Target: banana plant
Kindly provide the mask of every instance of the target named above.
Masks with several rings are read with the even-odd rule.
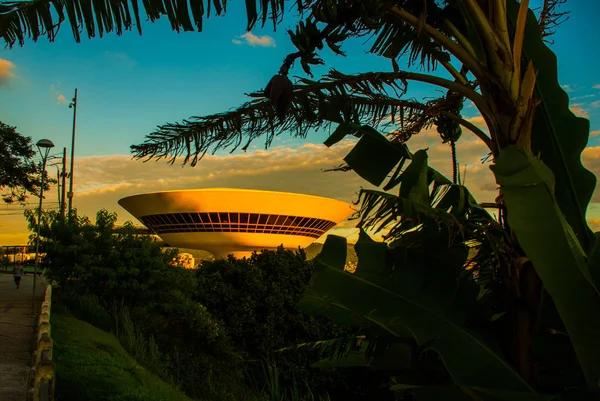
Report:
[[[381,193],[362,193],[363,205],[382,205],[382,214],[364,214],[360,224],[374,223],[390,231],[385,244],[371,245],[396,257],[391,265],[387,257],[368,258],[361,270],[369,278],[348,275],[324,263],[322,271],[333,279],[314,289],[314,294],[346,296],[348,288],[369,289],[378,316],[387,322],[388,335],[407,335],[439,353],[457,391],[474,399],[518,399],[517,392],[535,398],[535,388],[559,394],[567,387],[584,388],[591,393],[600,392],[600,295],[598,291],[598,246],[584,218],[595,184],[595,177],[581,165],[580,156],[589,136],[589,123],[568,111],[567,96],[558,84],[555,55],[542,43],[554,0],[547,0],[538,20],[529,8],[529,0],[459,0],[444,2],[429,0],[295,0],[302,19],[289,37],[298,51],[289,55],[267,88],[250,95],[254,99],[233,111],[160,126],[142,144],[131,147],[136,158],[166,158],[172,163],[183,155],[183,163],[196,164],[206,152],[247,146],[262,136],[267,147],[278,134],[287,133],[303,138],[316,129],[335,128],[326,145],[331,146],[349,134],[359,140],[338,170],[352,170],[377,187],[389,178]],[[488,383],[460,364],[440,339],[474,350],[457,320],[423,329],[409,301],[382,285],[374,289],[368,284],[382,274],[401,276],[392,266],[420,265],[435,253],[446,254],[458,238],[465,238],[461,222],[468,222],[467,227],[487,219],[462,188],[445,183],[429,167],[416,175],[406,173],[421,156],[410,154],[404,143],[412,136],[435,124],[443,139],[455,145],[459,126],[468,129],[488,147],[496,181],[501,189],[495,205],[501,218],[485,230],[466,231],[480,239],[478,254],[471,261],[492,277],[487,291],[506,302],[505,314],[494,321],[505,330],[498,340],[506,365],[483,351],[468,354],[479,359],[473,366],[490,368],[498,377],[498,383]],[[89,36],[141,27],[139,10],[136,0],[92,4],[75,0],[60,2],[35,0],[1,4],[0,34],[10,46],[45,34],[53,41],[58,26],[67,19],[77,40],[84,25]],[[295,60],[299,61],[306,74],[312,78],[311,65],[323,64],[318,54],[325,46],[341,56],[345,40],[372,34],[371,52],[390,59],[392,70],[349,75],[333,70],[318,80],[302,78],[293,86],[287,76]],[[166,13],[173,30],[201,29],[201,23],[211,4],[217,14],[225,12],[225,1],[193,0],[188,3],[166,0],[142,4],[151,21]],[[276,26],[285,8],[285,0],[246,1],[249,28],[270,18]],[[468,212],[462,217],[454,216],[443,204],[427,204],[423,188],[437,185],[457,197]],[[412,81],[443,88],[448,94],[426,102],[403,99]],[[560,349],[569,374],[536,370],[542,360],[552,364],[540,349]],[[460,105],[465,99],[473,103],[485,120],[487,131],[474,127],[460,115]],[[434,398],[438,387],[399,383],[396,388]],[[359,312],[345,317],[346,321],[379,326],[369,318],[371,312],[357,307]],[[407,55],[408,64],[420,67],[419,72],[401,70],[397,60]],[[433,252],[425,238],[437,238],[441,229],[447,242],[437,241]],[[405,248],[428,251],[407,255]],[[423,221],[406,218],[416,213]],[[400,184],[398,195],[388,193]],[[381,299],[403,308],[392,308]],[[444,75],[430,71],[442,68]]]
[[[287,113],[282,117],[280,99],[287,82],[281,78],[281,88],[254,95],[257,99],[232,112],[160,127],[143,145],[131,147],[137,157],[176,156],[183,153],[194,156],[193,162],[211,147],[246,144],[267,132],[267,146],[275,135],[293,128],[295,135],[305,137],[310,130],[337,124],[327,144],[331,145],[350,133],[360,139],[341,168],[354,171],[374,185],[380,185],[389,173],[398,178],[402,175],[403,143],[422,129],[438,123],[441,115],[472,131],[490,150],[494,173],[501,190],[496,203],[500,211],[504,231],[511,240],[515,254],[497,267],[498,273],[503,277],[504,291],[513,302],[507,312],[507,326],[513,327],[515,347],[512,358],[518,372],[528,382],[536,382],[534,342],[539,336],[539,310],[545,315],[559,313],[555,323],[568,339],[564,347],[573,349],[589,391],[597,392],[600,373],[600,350],[595,339],[599,336],[600,297],[591,275],[586,256],[594,242],[583,216],[596,180],[581,166],[580,155],[588,135],[587,125],[569,112],[556,78],[555,58],[543,43],[537,22],[526,1],[488,1],[486,9],[476,0],[461,0],[440,9],[429,3],[426,10],[421,2],[368,2],[362,8],[354,3],[311,2],[311,17],[289,35],[299,51],[286,59],[280,75],[294,58],[300,58],[307,73],[310,65],[318,63],[314,51],[326,44],[335,51],[345,39],[371,32],[377,35],[372,51],[391,59],[394,71],[348,75],[333,70],[318,82],[302,78],[294,88]],[[488,134],[472,127],[458,114],[447,96],[427,103],[404,102],[399,98],[407,91],[409,81],[430,83],[468,100],[476,106],[486,122]],[[424,66],[430,64],[441,65],[454,80],[429,74],[398,70],[396,58],[407,49],[411,49],[410,58]],[[379,127],[388,115],[394,121],[392,130],[384,138],[364,128],[366,122]],[[525,170],[540,170],[533,155],[543,150],[549,170],[537,175],[525,174]],[[539,222],[541,210],[552,214],[553,230],[546,230]],[[556,195],[552,175],[560,176],[569,190]],[[569,120],[579,129],[567,140]],[[546,190],[529,197],[532,183]],[[556,104],[548,95],[558,94]],[[463,66],[459,71],[450,60]],[[326,25],[322,30],[317,29],[318,22]],[[334,17],[331,7],[338,10]]]

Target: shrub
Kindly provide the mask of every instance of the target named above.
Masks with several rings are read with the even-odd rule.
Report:
[[[349,389],[353,386],[346,381],[349,371],[331,369],[327,371],[313,369],[309,366],[317,357],[314,352],[300,351],[276,352],[280,349],[301,343],[354,334],[354,330],[333,325],[328,319],[311,317],[297,311],[295,307],[312,275],[314,263],[307,260],[303,250],[296,252],[280,248],[275,251],[265,251],[253,254],[250,258],[238,259],[231,257],[203,263],[197,271],[197,287],[195,300],[206,307],[212,316],[221,322],[235,351],[245,358],[247,370],[262,383],[268,383],[268,377],[263,374],[262,361],[268,358],[277,365],[281,386],[291,388],[295,386],[295,382],[306,383],[317,393],[324,393],[326,389]]]

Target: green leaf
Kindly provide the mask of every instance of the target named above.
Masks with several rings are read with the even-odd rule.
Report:
[[[22,1],[7,1],[0,3],[0,36],[10,48],[17,44],[24,45],[26,38],[36,41],[42,36],[47,36],[49,41],[53,42],[60,31],[60,25],[68,20],[75,42],[81,42],[81,32],[84,27],[88,37],[102,36],[106,33],[113,32],[120,36],[124,31],[135,29],[142,35],[142,27],[137,0],[104,1],[100,0],[85,1],[81,0],[60,1],[46,0],[26,0]],[[143,0],[142,4],[144,13],[152,23],[162,17],[168,19],[172,30],[177,32],[181,30],[190,31],[195,27],[201,32],[203,18],[209,18],[211,8],[214,8],[216,16],[226,12],[227,0],[188,0]],[[261,0],[259,5],[256,0],[246,0],[245,5],[248,23],[246,28],[249,32],[259,20],[264,25],[268,19],[272,19],[274,28],[281,21],[277,16],[283,14],[287,9],[284,0]],[[194,25],[190,18],[188,8],[193,12]],[[262,10],[259,16],[258,7]]]
[[[529,392],[533,391],[528,384],[498,355],[473,333],[463,327],[465,313],[453,300],[456,283],[445,279],[438,279],[427,259],[420,256],[412,257],[408,251],[398,264],[389,269],[364,263],[351,274],[318,261],[312,280],[297,307],[310,314],[323,315],[340,324],[352,324],[368,328],[377,328],[381,331],[403,338],[410,334],[419,345],[425,345],[439,354],[456,384]],[[388,252],[381,247],[373,247],[370,240],[364,234],[355,248],[362,253],[360,258],[376,261],[382,260],[381,252]],[[380,255],[367,255],[368,248]]]
[[[427,162],[428,157],[426,150],[418,150],[413,156],[411,163],[403,173],[400,179],[401,183],[400,190],[400,196],[418,204],[425,205],[429,205],[428,165]]]
[[[326,358],[323,358],[317,362],[312,364],[311,367],[316,368],[359,367],[367,367],[370,369],[387,371],[392,370],[396,371],[401,370],[411,369],[412,361],[412,349],[410,345],[400,342],[395,342],[391,344],[386,344],[383,351],[380,350],[374,351],[379,345],[379,340],[375,339],[371,341],[362,338],[358,339],[360,346],[356,347],[356,339],[338,339],[322,341],[319,345],[322,353],[330,355]],[[346,343],[335,349],[331,348],[330,343],[334,344],[342,340],[346,340]]]
[[[467,33],[466,35],[469,42],[472,46],[475,53],[476,58],[484,67],[487,63],[487,59],[484,46],[480,36],[471,17],[464,4],[464,0],[460,0],[456,2],[458,6],[463,19],[460,23],[464,23],[466,25]]]
[[[555,185],[552,171],[531,153],[520,147],[512,146],[502,150],[496,162],[491,168],[502,191],[508,210],[508,221],[526,255],[531,261],[545,288],[552,298],[569,335],[589,386],[594,388],[600,373],[600,295],[593,284],[586,262],[586,256],[573,231],[565,219],[554,197]]]
[[[336,128],[332,134],[324,141],[324,145],[330,147],[339,142],[343,139],[346,135],[351,134],[355,131],[352,126],[346,123],[340,123]]]
[[[401,159],[392,176],[387,183],[383,188],[384,191],[388,191],[396,186],[401,182],[402,178],[401,178],[405,162],[410,159],[412,159],[412,154],[409,150],[406,144],[400,144],[400,148],[403,153],[402,159]]]
[[[378,133],[368,133],[363,126],[362,129],[363,135],[344,160],[357,174],[375,186],[379,186],[403,157],[405,153],[401,148],[396,146],[390,142],[382,135]]]
[[[325,369],[329,368],[342,367],[365,367],[369,366],[369,363],[365,356],[364,352],[360,351],[354,351],[341,358],[324,358],[310,365],[312,368]]]
[[[378,355],[374,356],[370,362],[369,367],[374,370],[387,371],[393,370],[394,371],[412,369],[413,350],[410,345],[400,342],[395,342],[386,347],[384,351]]]
[[[596,176],[582,165],[581,155],[588,142],[590,127],[589,120],[574,115],[569,107],[569,98],[558,82],[557,57],[544,43],[540,34],[540,29],[533,12],[529,11],[526,24],[523,48],[523,67],[531,61],[537,73],[536,78],[535,97],[541,101],[536,109],[532,130],[532,150],[553,172],[556,182],[556,187],[561,189],[555,193],[556,201],[586,252],[594,245],[594,238],[585,218],[587,209],[596,185]],[[507,2],[507,14],[514,33],[519,5],[517,1],[511,0]]]
[[[328,235],[321,251],[317,257],[317,260],[323,263],[341,270],[344,270],[347,256],[347,239],[344,237],[333,235]]]
[[[590,273],[591,278],[593,282],[596,286],[596,288],[600,288],[600,232],[595,232],[595,241],[594,246],[588,257],[588,269]]]
[[[250,31],[258,19],[257,5],[256,0],[245,0],[246,2],[247,21],[248,21],[247,27],[247,31]]]
[[[368,280],[371,272],[376,275],[381,275],[390,270],[392,266],[393,262],[389,256],[388,251],[387,244],[383,242],[378,242],[373,240],[361,229],[359,234],[359,238],[354,248],[358,257],[358,261],[355,273],[360,277]]]
[[[369,361],[367,357],[366,352],[369,347],[369,342],[363,339],[358,339],[358,344],[356,339],[348,339],[351,341],[338,342],[333,342],[334,348],[325,346],[321,348],[321,353],[328,354],[328,357],[322,359],[311,365],[311,367],[316,368],[351,367],[365,367],[369,365]],[[329,343],[329,341],[325,341],[323,344]]]

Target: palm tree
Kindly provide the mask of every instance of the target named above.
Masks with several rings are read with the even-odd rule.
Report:
[[[581,165],[580,156],[589,135],[589,121],[574,116],[568,109],[568,98],[557,82],[556,58],[542,41],[562,16],[555,11],[562,0],[546,0],[538,21],[525,0],[459,0],[442,2],[431,0],[298,0],[293,2],[303,17],[289,37],[299,51],[288,56],[266,90],[249,95],[254,99],[233,111],[160,126],[142,144],[131,147],[137,159],[167,158],[172,162],[183,155],[183,163],[196,164],[206,152],[247,146],[263,134],[268,145],[275,136],[285,132],[304,138],[314,128],[336,126],[326,145],[331,146],[350,134],[360,139],[339,170],[352,170],[378,187],[388,178],[383,192],[362,191],[361,226],[391,227],[387,243],[378,244],[363,236],[356,274],[344,273],[324,256],[302,307],[344,322],[357,318],[364,327],[379,329],[398,338],[413,337],[419,347],[434,349],[441,357],[448,373],[464,394],[486,387],[534,394],[536,389],[557,392],[572,384],[540,385],[539,361],[534,354],[534,341],[539,338],[541,327],[554,334],[564,332],[568,347],[573,347],[587,390],[598,393],[600,370],[600,292],[600,269],[595,238],[584,219],[596,178]],[[466,255],[453,258],[450,252],[465,246],[474,240],[482,250],[472,260],[480,273],[489,272],[505,299],[506,325],[515,344],[500,339],[503,348],[515,351],[509,363],[487,348],[467,324],[449,319],[402,285],[406,272],[397,267],[425,260],[445,266],[465,266]],[[34,1],[3,3],[0,33],[10,46],[46,34],[52,41],[60,24],[68,18],[76,41],[84,25],[88,36],[142,27],[136,0],[95,3]],[[497,222],[484,212],[458,181],[456,172],[449,181],[428,166],[424,150],[411,154],[404,142],[433,124],[453,150],[463,127],[476,134],[488,148],[500,193],[493,206],[501,213]],[[326,45],[341,56],[343,41],[372,34],[371,52],[390,59],[392,71],[349,75],[333,70],[319,80],[300,79],[293,87],[286,76],[296,59],[310,76],[312,65],[324,63],[317,54]],[[173,30],[201,30],[204,15],[224,13],[226,1],[142,3],[151,22],[166,13]],[[247,1],[248,29],[270,20],[276,25],[288,4],[283,1]],[[402,99],[411,81],[427,83],[445,89],[446,95],[426,103]],[[459,114],[465,98],[474,104],[486,122],[487,133],[472,125]],[[401,71],[396,59],[405,54],[422,72]],[[539,313],[558,313],[557,324],[547,328]],[[449,294],[460,292],[464,268],[448,281],[460,283]],[[426,258],[433,252],[442,252],[451,263]],[[350,296],[349,288],[360,289],[364,297]],[[448,78],[430,72],[440,67]],[[458,302],[455,294],[441,304]],[[411,308],[416,303],[431,315]],[[385,192],[399,186],[398,196]],[[464,355],[478,359],[465,364]],[[334,238],[326,249],[337,249]],[[471,296],[469,305],[480,305]]]

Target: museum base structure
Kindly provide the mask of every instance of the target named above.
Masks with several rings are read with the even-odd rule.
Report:
[[[171,247],[195,249],[208,251],[216,257],[225,257],[229,254],[239,257],[250,256],[254,250],[273,249],[282,246],[287,249],[305,248],[349,216],[355,211],[350,204],[338,200],[310,195],[282,192],[224,188],[201,189],[158,192],[131,196],[119,200],[119,204]]]

